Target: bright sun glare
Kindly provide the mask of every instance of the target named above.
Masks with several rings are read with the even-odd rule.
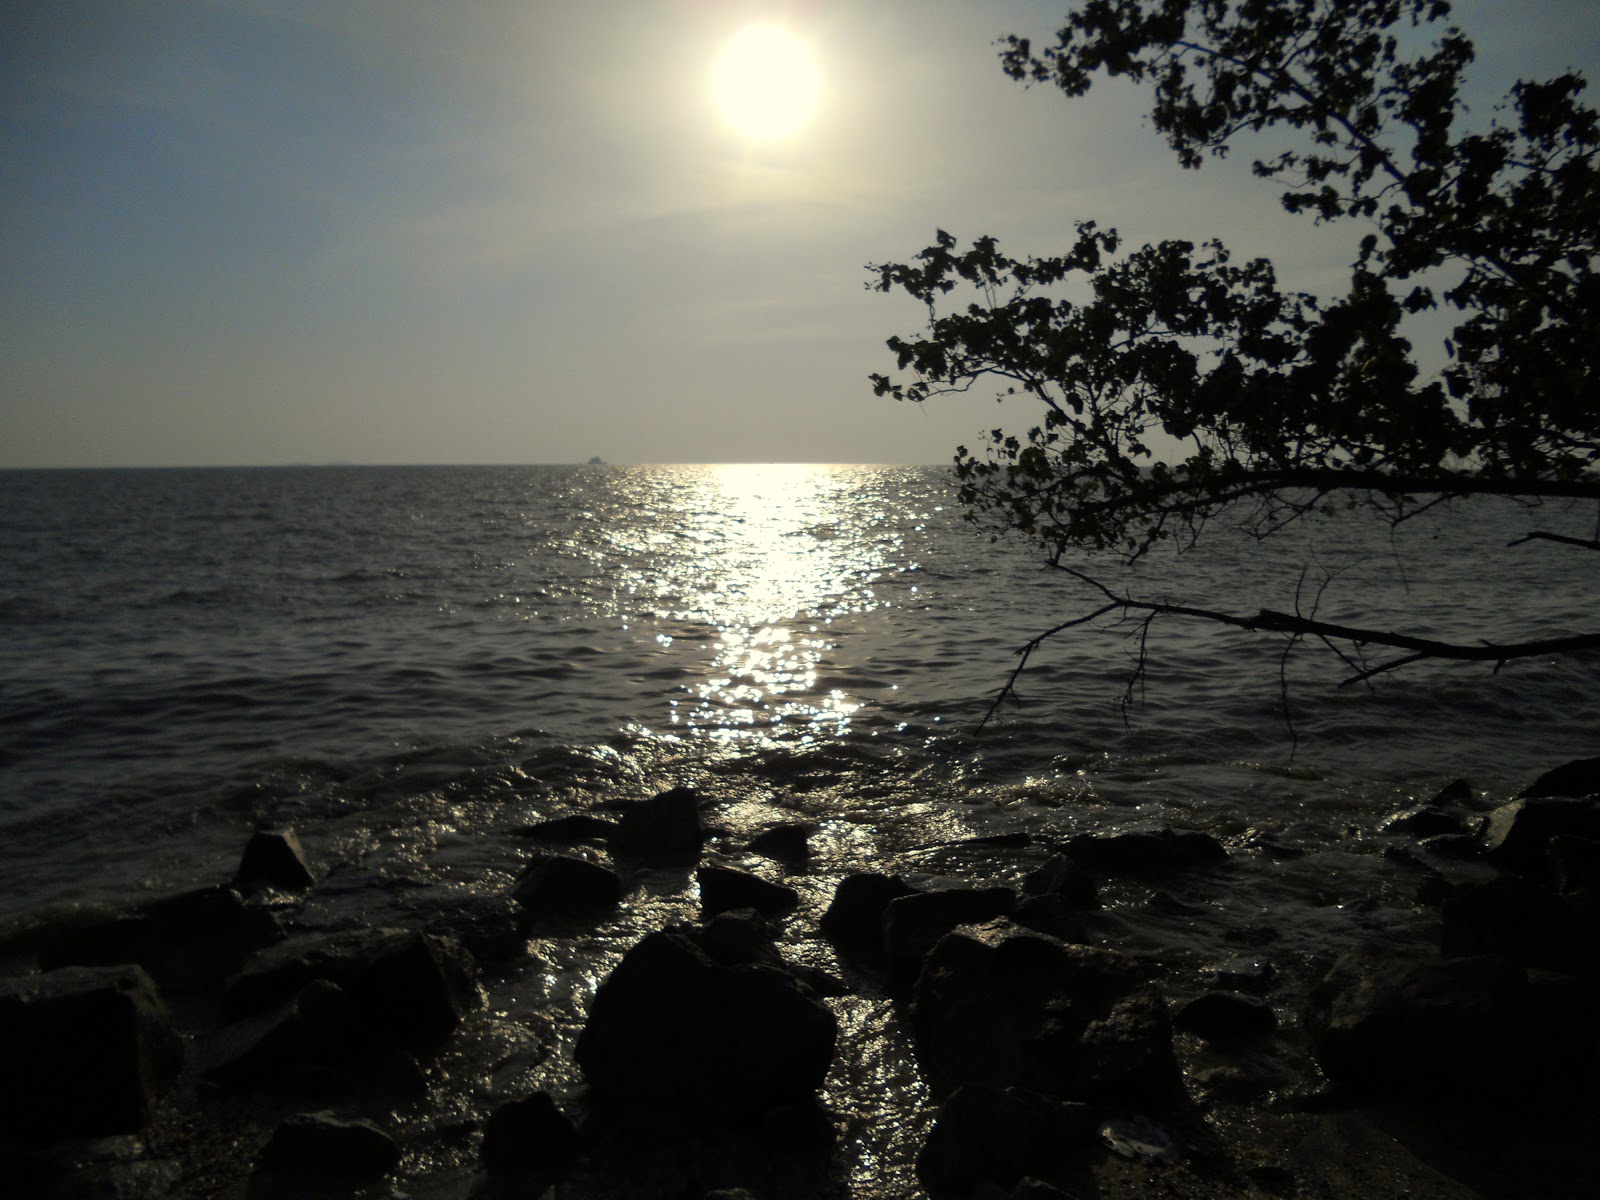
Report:
[[[806,44],[779,24],[756,24],[745,27],[725,44],[716,61],[712,76],[712,96],[720,117],[749,141],[772,141],[791,136],[807,123],[819,103],[821,87],[818,69]]]

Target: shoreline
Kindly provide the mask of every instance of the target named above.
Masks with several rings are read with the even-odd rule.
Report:
[[[1484,1197],[1582,1194],[1584,1131],[1592,1125],[1594,942],[1593,800],[1530,800],[1488,813],[1459,786],[1392,818],[1394,867],[1439,911],[1447,964],[1518,953],[1526,1000],[1475,1013],[1428,995],[1432,1025],[1460,1025],[1418,1058],[1403,1039],[1338,1047],[1336,1030],[1392,1026],[1396,1009],[1364,1009],[1390,972],[1429,964],[1402,939],[1399,958],[1343,966],[1348,979],[1317,1001],[1313,978],[1277,955],[1269,929],[1238,941],[1237,963],[1197,965],[1119,949],[1128,916],[1117,881],[1141,880],[1148,908],[1203,922],[1191,885],[1228,870],[1236,848],[1189,830],[1128,841],[1129,830],[1045,847],[1024,833],[960,839],[941,846],[918,884],[861,885],[863,862],[814,861],[807,822],[683,789],[503,830],[518,880],[503,892],[399,878],[352,883],[335,864],[310,864],[293,837],[252,842],[235,880],[71,927],[39,923],[0,947],[14,981],[112,973],[135,961],[159,994],[141,1038],[178,1035],[182,1067],[144,1069],[145,1111],[124,1131],[88,1138],[38,1111],[38,1078],[7,1083],[35,1111],[7,1113],[3,1169],[42,1196],[264,1197],[308,1194],[496,1197],[547,1181],[559,1196],[709,1194],[719,1181],[759,1196],[913,1194],[919,1169],[932,1195]],[[609,1067],[581,1048],[597,1018],[587,988],[619,978],[647,940],[662,953],[668,974],[642,985],[658,1001],[680,967],[712,991],[676,1016],[688,1058],[660,1060],[630,1033],[641,1012],[616,1019]],[[564,1162],[484,1147],[495,1114],[544,1093],[557,1119],[507,1145],[575,1139]],[[753,977],[772,987],[773,1017],[743,1036],[732,1019],[700,1028],[693,1013]],[[796,1049],[790,1075],[731,1076],[717,1063],[782,1059],[785,1028],[829,1021],[826,1055]],[[287,1118],[324,1109],[374,1126],[303,1132],[300,1149],[267,1151]],[[1058,978],[1074,969],[1102,980],[1104,994],[1078,1017]],[[997,990],[983,980],[1013,958],[1055,964]],[[1499,1028],[1509,1046],[1545,1056],[1532,1074],[1482,1043]],[[1043,1121],[1040,1143],[996,1144],[992,1126]],[[926,1161],[937,1130],[947,1143],[965,1128],[955,1168]],[[106,1060],[79,1062],[77,1087],[102,1087]],[[359,1160],[376,1145],[368,1176],[329,1176],[330,1166]],[[373,888],[403,921],[372,927]],[[1041,1073],[1029,1059],[1054,1055],[1079,1075]],[[651,1126],[688,1107],[665,1148]],[[1585,783],[1564,785],[1592,797],[1599,760],[1585,760]],[[1344,1010],[1305,1025],[1309,1004]],[[994,1009],[1036,992],[1038,1009]],[[1040,1172],[1056,1191],[1016,1189]],[[639,1191],[618,1190],[642,1170],[652,1180]]]

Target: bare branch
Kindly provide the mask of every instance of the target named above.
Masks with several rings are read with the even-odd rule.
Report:
[[[1507,543],[1507,547],[1514,547],[1535,540],[1540,540],[1592,550],[1600,551],[1600,539],[1585,539],[1541,531],[1532,531],[1523,537]]]

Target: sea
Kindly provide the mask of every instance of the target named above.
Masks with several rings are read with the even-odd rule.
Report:
[[[1109,883],[1098,938],[1173,963],[1174,987],[1228,956],[1269,953],[1291,975],[1362,939],[1427,940],[1434,917],[1413,898],[1431,863],[1384,821],[1462,778],[1480,808],[1507,800],[1545,769],[1600,752],[1600,655],[1486,663],[1423,662],[1353,682],[1394,652],[1299,642],[1170,615],[1146,625],[1110,613],[1060,631],[1033,652],[1010,700],[990,710],[1030,638],[1101,608],[1105,595],[1047,563],[1039,548],[967,519],[950,467],[740,465],[331,467],[0,471],[0,920],[6,927],[228,880],[252,829],[292,825],[346,920],[391,921],[411,890],[505,892],[531,848],[506,832],[545,817],[609,807],[687,783],[708,797],[712,856],[797,885],[808,905],[785,934],[793,953],[832,965],[813,920],[841,876],[862,868],[901,872],[921,884],[1013,882],[1071,835],[1159,823],[1209,832],[1230,848],[1229,867],[1194,884]],[[1119,594],[1247,614],[1263,607],[1445,640],[1528,640],[1594,628],[1598,555],[1544,541],[1508,546],[1532,529],[1593,537],[1594,508],[1477,499],[1390,526],[1353,511],[1297,523],[1264,540],[1221,517],[1192,546],[1162,545],[1132,567],[1113,557],[1067,559]],[[493,985],[474,1043],[449,1067],[457,1116],[532,1087],[579,1088],[567,1050],[596,982],[632,939],[694,911],[693,878],[651,887],[590,938],[535,941],[527,968]],[[890,1189],[905,1176],[926,1106],[888,1002],[845,999],[829,1105],[840,1123],[844,1175]],[[811,860],[788,873],[741,850],[753,831],[796,819],[813,824]],[[412,1194],[448,1193],[468,1170],[465,1152],[408,1159]]]

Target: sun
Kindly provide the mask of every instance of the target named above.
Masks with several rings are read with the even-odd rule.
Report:
[[[779,140],[797,133],[812,117],[820,101],[821,79],[809,48],[801,39],[780,25],[765,23],[746,26],[725,44],[714,63],[711,85],[713,102],[721,119],[748,140],[762,142]]]

